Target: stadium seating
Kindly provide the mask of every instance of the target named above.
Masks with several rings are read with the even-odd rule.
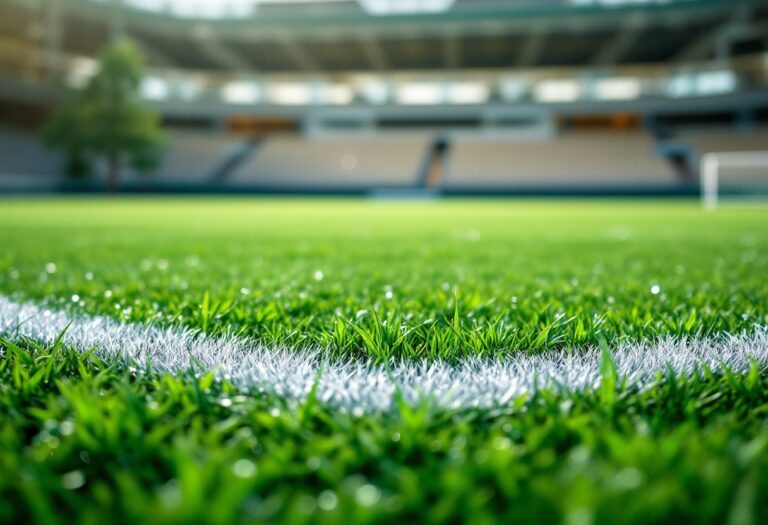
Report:
[[[459,140],[454,142],[444,183],[447,188],[480,187],[514,188],[519,187],[553,187],[570,188],[583,186],[626,187],[669,186],[679,184],[674,172],[666,162],[655,154],[653,140],[649,135],[638,132],[575,132],[550,140],[525,141],[521,140]]]
[[[241,165],[227,180],[229,184],[243,187],[285,189],[325,189],[391,187],[406,186],[415,184],[425,161],[429,142],[427,137],[412,138],[342,139],[331,139],[313,140],[290,136],[280,136],[266,140],[249,160]]]
[[[750,129],[741,130],[732,128],[718,128],[687,130],[683,130],[678,133],[678,141],[692,149],[694,165],[693,169],[698,171],[701,157],[708,153],[746,152],[761,151],[768,153],[768,128]],[[733,189],[740,186],[765,188],[768,181],[767,171],[768,167],[763,164],[739,167],[727,166],[720,168],[720,187]]]
[[[43,145],[37,135],[6,127],[0,127],[0,174],[6,175],[33,176],[54,176],[59,174],[61,170],[61,156],[52,152]]]
[[[768,151],[768,127],[755,130],[746,130],[740,131],[732,127],[727,128],[719,128],[688,130],[679,131],[678,136],[680,141],[690,146],[698,156],[714,152]]]
[[[0,191],[49,191],[55,188],[61,167],[61,156],[47,149],[34,134],[6,127],[0,127]]]
[[[138,182],[144,180],[150,180],[161,183],[205,184],[210,183],[217,174],[218,169],[233,155],[241,149],[247,147],[246,141],[241,137],[203,131],[172,131],[167,134],[167,141],[162,163],[149,179],[140,173],[130,173],[126,180],[130,182]]]

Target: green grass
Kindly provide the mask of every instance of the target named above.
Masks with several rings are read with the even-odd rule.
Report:
[[[0,204],[0,293],[45,301],[81,312],[105,314],[135,321],[185,325],[209,333],[236,332],[270,344],[325,347],[342,356],[454,358],[473,353],[489,354],[584,346],[603,338],[612,343],[622,339],[642,340],[668,335],[682,336],[745,331],[768,322],[768,212],[763,209],[734,209],[705,214],[695,202],[558,202],[482,201],[404,204],[353,201],[195,200],[82,200],[5,201]]]
[[[592,393],[565,395],[542,392],[533,398],[518,400],[505,411],[448,413],[403,408],[391,416],[352,416],[331,412],[311,402],[296,409],[258,396],[237,394],[229,385],[185,377],[135,378],[119,367],[89,360],[64,348],[52,350],[5,343],[0,371],[0,522],[75,523],[376,523],[666,523],[759,524],[768,521],[765,499],[768,491],[768,379],[756,369],[745,377],[726,376],[695,381],[667,380],[643,392]]]
[[[309,400],[298,407],[204,377],[147,375],[120,363],[107,363],[64,347],[1,339],[0,344],[0,522],[78,523],[414,523],[723,523],[742,525],[768,523],[768,376],[756,365],[748,375],[708,374],[692,379],[664,376],[642,392],[617,385],[607,365],[603,387],[591,393],[540,392],[496,410],[447,411],[403,406],[390,415],[345,415]],[[493,355],[621,341],[748,331],[768,324],[768,210],[732,207],[705,214],[694,202],[572,201],[458,201],[412,204],[332,200],[54,199],[0,201],[0,295],[46,302],[79,313],[102,314],[133,321],[187,326],[210,334],[237,332],[276,345],[328,347],[340,358],[459,358],[471,354]]]

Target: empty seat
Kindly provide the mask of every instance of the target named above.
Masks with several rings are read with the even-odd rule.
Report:
[[[128,181],[139,180],[155,181],[165,183],[198,183],[209,182],[216,173],[217,169],[236,151],[244,146],[246,142],[242,137],[209,132],[185,131],[168,131],[162,161],[159,167],[147,176],[140,173],[131,172],[127,177]]]
[[[428,140],[424,138],[336,139],[311,140],[299,137],[283,136],[268,139],[259,147],[253,156],[227,179],[231,184],[254,187],[298,189],[347,188],[359,188],[413,185],[416,181],[427,152]]]
[[[536,141],[514,140],[461,140],[454,143],[445,180],[446,186],[467,187],[473,186],[500,187],[533,186],[548,187],[584,187],[660,186],[680,184],[667,162],[656,155],[652,138],[646,134],[638,132],[585,132],[569,134],[549,140]]]

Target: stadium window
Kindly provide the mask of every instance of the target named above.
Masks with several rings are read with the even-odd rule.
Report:
[[[456,104],[477,104],[487,102],[489,97],[490,91],[489,87],[483,83],[467,82],[448,84],[447,91],[447,96],[448,102]]]
[[[221,91],[221,97],[223,101],[232,104],[253,104],[259,101],[261,93],[259,86],[251,82],[239,81],[235,81],[225,85]]]
[[[203,93],[204,88],[202,80],[192,77],[184,77],[186,78],[181,78],[176,81],[176,85],[175,92],[180,99],[187,101],[198,99]]]
[[[405,14],[424,13],[436,13],[448,10],[456,0],[358,0],[365,11],[371,14],[378,15]]]
[[[344,105],[351,103],[354,97],[354,93],[351,87],[343,84],[337,84],[333,85],[329,85],[321,87],[321,98],[325,104]]]
[[[291,84],[277,84],[269,87],[269,101],[278,105],[305,105],[311,103],[313,98],[312,86],[308,84],[297,83]]]
[[[698,95],[712,95],[728,93],[736,89],[737,80],[735,74],[729,70],[724,70],[720,71],[709,71],[700,73],[696,76],[695,83],[695,90]]]
[[[441,84],[433,83],[409,83],[397,87],[396,92],[396,98],[398,103],[406,105],[432,105],[442,103],[444,99],[444,89]]]
[[[541,102],[569,102],[577,100],[581,94],[581,87],[575,80],[549,80],[539,82],[534,89],[534,95],[535,99]]]
[[[668,80],[667,85],[667,95],[674,97],[699,96],[715,95],[729,93],[735,91],[737,84],[737,78],[733,71],[727,70],[721,70],[717,71],[710,71],[700,72],[695,74],[691,73],[678,75]]]
[[[598,80],[595,85],[595,90],[594,94],[596,98],[604,100],[625,100],[638,98],[641,93],[641,85],[639,80],[634,78],[611,78]]]
[[[140,89],[142,97],[148,100],[164,100],[168,98],[170,94],[170,88],[168,80],[158,77],[151,76],[143,78]]]
[[[388,85],[384,82],[378,82],[374,81],[363,84],[359,89],[361,95],[364,100],[371,104],[383,104],[388,101],[390,94]]]
[[[523,78],[510,77],[502,79],[499,85],[499,93],[502,99],[506,101],[517,101],[522,99],[525,95],[528,88],[528,83]]]
[[[691,75],[686,74],[684,75],[678,75],[669,79],[666,84],[666,93],[672,97],[681,97],[690,96],[693,91],[693,83]]]

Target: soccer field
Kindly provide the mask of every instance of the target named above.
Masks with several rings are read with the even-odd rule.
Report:
[[[0,522],[192,522],[383,523],[394,521],[498,523],[768,523],[768,306],[768,208],[728,207],[705,213],[695,201],[569,200],[471,200],[412,202],[345,200],[72,198],[0,200]]]

